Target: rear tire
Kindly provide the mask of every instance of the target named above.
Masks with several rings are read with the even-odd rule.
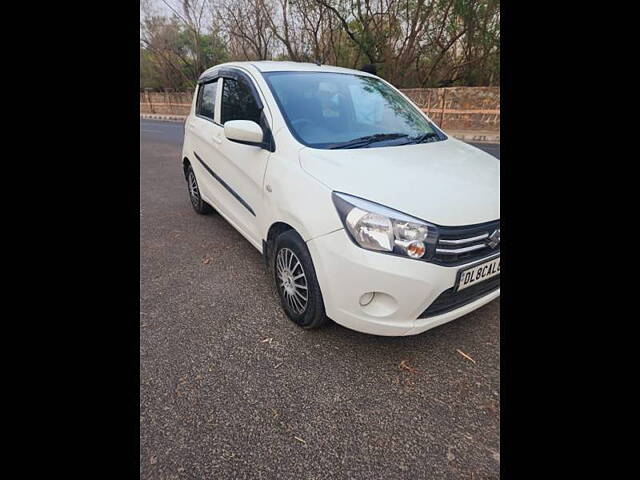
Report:
[[[313,329],[321,327],[327,321],[322,295],[308,248],[300,236],[293,230],[288,230],[276,238],[272,263],[276,285],[283,309],[290,320],[305,329]]]
[[[208,204],[201,198],[200,191],[195,174],[190,164],[187,168],[185,176],[187,181],[188,191],[192,206],[197,213],[203,215],[209,214],[213,211],[212,207]]]

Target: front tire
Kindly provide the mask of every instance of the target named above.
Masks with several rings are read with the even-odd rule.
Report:
[[[203,215],[209,214],[213,211],[212,207],[208,204],[201,198],[200,191],[194,172],[191,166],[189,165],[186,172],[186,178],[188,187],[189,195],[191,202],[192,206],[197,213]]]
[[[276,238],[273,258],[274,276],[282,306],[288,318],[299,326],[306,329],[313,329],[321,327],[326,321],[326,317],[323,300],[310,254],[304,241],[294,230],[288,230]]]

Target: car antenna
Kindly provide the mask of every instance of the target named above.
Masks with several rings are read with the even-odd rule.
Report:
[[[319,60],[315,60],[315,61],[314,63],[318,66],[322,66],[322,64]]]

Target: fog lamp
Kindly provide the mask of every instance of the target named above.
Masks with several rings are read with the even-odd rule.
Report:
[[[375,295],[375,292],[367,292],[362,295],[359,300],[360,305],[364,307],[365,306],[372,302],[373,299]]]

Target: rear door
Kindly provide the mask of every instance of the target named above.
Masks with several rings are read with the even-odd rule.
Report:
[[[214,162],[219,153],[218,153],[216,140],[219,134],[216,124],[219,120],[219,87],[221,80],[217,79],[210,82],[199,85],[197,96],[194,116],[189,117],[186,127],[190,132],[192,152],[185,152],[192,160],[192,167],[195,172],[201,194],[207,202],[218,208],[218,199],[222,192],[222,188],[211,174],[209,164]]]

